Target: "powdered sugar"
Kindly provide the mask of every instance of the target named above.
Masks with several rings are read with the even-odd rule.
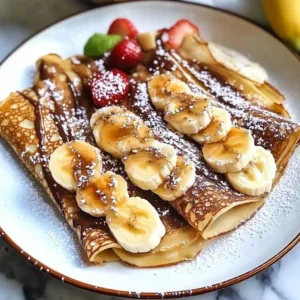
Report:
[[[145,121],[146,125],[153,129],[155,136],[160,138],[165,142],[172,145],[175,145],[177,149],[181,150],[182,152],[186,152],[189,159],[196,165],[200,166],[201,162],[198,157],[202,155],[200,150],[194,145],[185,141],[179,134],[172,131],[161,121],[161,116],[159,116],[157,112],[153,110],[149,101],[147,90],[147,84],[143,83],[138,85],[137,92],[137,99],[132,106],[138,106],[141,111],[150,115]]]
[[[272,112],[262,109],[258,106],[252,105],[247,101],[244,98],[239,92],[232,89],[232,87],[227,84],[222,83],[215,78],[206,70],[197,71],[186,62],[182,61],[183,65],[198,79],[208,88],[210,92],[220,100],[214,104],[218,106],[225,107],[235,119],[239,126],[245,127],[254,132],[260,131],[262,132],[267,128],[274,138],[282,140],[286,138],[286,133],[294,131],[297,125],[288,121],[284,118]],[[270,145],[265,145],[269,148],[270,148]]]
[[[281,230],[275,228],[283,225],[295,211],[300,199],[299,196],[299,191],[295,189],[295,185],[300,178],[298,167],[300,163],[300,150],[293,157],[285,174],[279,183],[268,197],[263,207],[258,211],[254,217],[245,224],[233,232],[226,236],[215,241],[211,241],[208,246],[194,261],[183,264],[176,267],[176,271],[181,271],[187,267],[191,274],[195,273],[204,272],[211,268],[213,269],[224,262],[229,260],[230,264],[234,264],[238,257],[243,257],[246,255],[245,251],[252,252],[248,248],[250,244],[256,250],[260,243],[264,242],[272,236],[274,232]],[[300,214],[299,208],[298,215]]]
[[[97,102],[98,104],[107,105],[113,104],[121,100],[127,95],[128,89],[128,80],[126,74],[118,70],[114,69],[110,71],[106,71],[96,74],[91,80],[91,90],[94,102]]]

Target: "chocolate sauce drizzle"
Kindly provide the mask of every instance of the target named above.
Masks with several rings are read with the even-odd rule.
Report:
[[[62,212],[64,211],[63,203],[64,199],[70,199],[75,202],[75,194],[65,189],[58,184],[57,184],[52,175],[45,162],[42,162],[42,168],[45,179],[54,198],[56,202],[59,206]],[[39,101],[36,101],[29,96],[24,93],[20,92],[21,95],[34,107],[35,117],[35,128],[39,143],[39,152],[41,157],[46,157],[48,154],[43,150],[44,142],[46,137],[45,132],[45,128],[43,120],[42,110],[43,106]],[[73,223],[75,227],[80,227],[82,233],[89,228],[98,228],[108,232],[108,228],[104,219],[102,218],[95,218],[79,210],[76,217],[74,218]],[[57,127],[60,135],[64,143],[74,140],[74,136],[70,128],[65,132],[61,118],[58,118]],[[54,117],[58,115],[66,117],[65,110],[61,104],[57,101],[52,95],[50,99],[54,102],[55,110],[52,114]],[[72,100],[74,104],[76,98],[75,93],[75,89],[70,87],[72,83],[69,80],[68,85],[72,95]],[[36,84],[33,89],[39,97],[38,88]],[[72,106],[75,108],[76,104]]]
[[[34,107],[35,117],[35,127],[37,135],[39,142],[39,151],[42,158],[47,153],[44,153],[43,149],[43,142],[45,138],[45,129],[43,120],[42,115],[42,106],[39,102],[34,100],[25,94],[20,92],[21,95]],[[51,173],[44,163],[42,163],[42,168],[45,179],[49,187],[52,194],[60,208],[63,210],[62,202],[62,198],[68,196],[69,196],[70,192],[63,188],[59,185],[57,185]],[[62,139],[64,140],[64,136],[62,135]]]

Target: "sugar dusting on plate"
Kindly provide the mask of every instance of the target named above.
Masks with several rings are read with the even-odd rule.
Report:
[[[251,241],[256,242],[257,239],[260,239],[262,244],[266,242],[268,236],[273,235],[273,228],[281,225],[276,221],[280,218],[284,218],[287,223],[289,220],[289,216],[294,209],[295,211],[296,203],[300,201],[300,196],[299,189],[295,188],[299,184],[300,178],[299,166],[300,164],[300,150],[299,148],[293,156],[285,173],[278,184],[267,198],[262,208],[255,214],[253,218],[248,221],[236,230],[226,236],[210,242],[207,248],[203,250],[201,254],[193,261],[180,264],[175,267],[175,272],[180,272],[187,268],[190,274],[204,272],[214,266],[218,266],[225,260],[229,260],[231,264],[234,264],[237,257],[240,257],[244,247],[249,245]],[[300,210],[298,207],[297,212],[300,218]]]

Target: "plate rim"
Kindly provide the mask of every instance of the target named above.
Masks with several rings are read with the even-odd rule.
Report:
[[[276,262],[286,254],[300,242],[300,231],[294,239],[275,255],[257,267],[245,273],[222,282],[206,287],[197,288],[188,290],[174,291],[162,293],[158,292],[141,292],[141,293],[111,289],[95,286],[70,277],[58,272],[31,256],[18,245],[14,241],[0,226],[0,235],[14,250],[19,255],[28,262],[39,270],[73,286],[79,288],[99,294],[129,298],[152,299],[160,299],[179,298],[199,295],[204,294],[222,289],[241,282],[261,272]],[[189,1],[171,0],[156,0],[151,2],[155,2],[158,4],[164,2],[178,2],[184,5],[197,6],[204,7],[208,9],[226,14],[242,20],[251,24],[268,34],[285,46],[297,59],[300,63],[300,57],[278,38],[271,33],[265,28],[261,26],[257,23],[245,17],[218,7],[213,7],[208,5]],[[81,12],[73,14],[58,21],[54,22],[31,35],[18,45],[4,57],[0,64],[0,68],[13,54],[27,42],[39,34],[59,23],[67,20],[75,16],[95,10],[101,10],[102,7],[123,5],[130,2],[141,3],[145,1],[140,0],[129,0],[119,3],[113,3],[94,8]]]

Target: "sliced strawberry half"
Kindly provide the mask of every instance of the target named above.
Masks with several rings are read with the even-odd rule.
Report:
[[[115,104],[120,102],[125,99],[128,93],[129,89],[129,79],[125,73],[117,69],[113,69],[109,71],[100,72],[93,76],[90,82],[90,88],[94,104],[98,106],[105,106]]]
[[[117,34],[121,35],[130,39],[136,39],[136,38],[138,35],[138,31],[135,26],[129,19],[123,18],[119,18],[115,20],[114,20],[110,26],[108,32],[108,34]]]
[[[169,37],[168,38],[168,43],[170,47],[176,50],[180,47],[185,37],[194,33],[199,33],[199,28],[188,20],[183,19],[181,20],[180,20],[171,27],[168,32]]]
[[[138,43],[134,40],[130,40],[126,39],[116,45],[111,52],[108,62],[109,67],[114,67],[123,70],[127,70],[132,68],[136,66],[140,61],[142,57],[142,52],[141,48]]]

